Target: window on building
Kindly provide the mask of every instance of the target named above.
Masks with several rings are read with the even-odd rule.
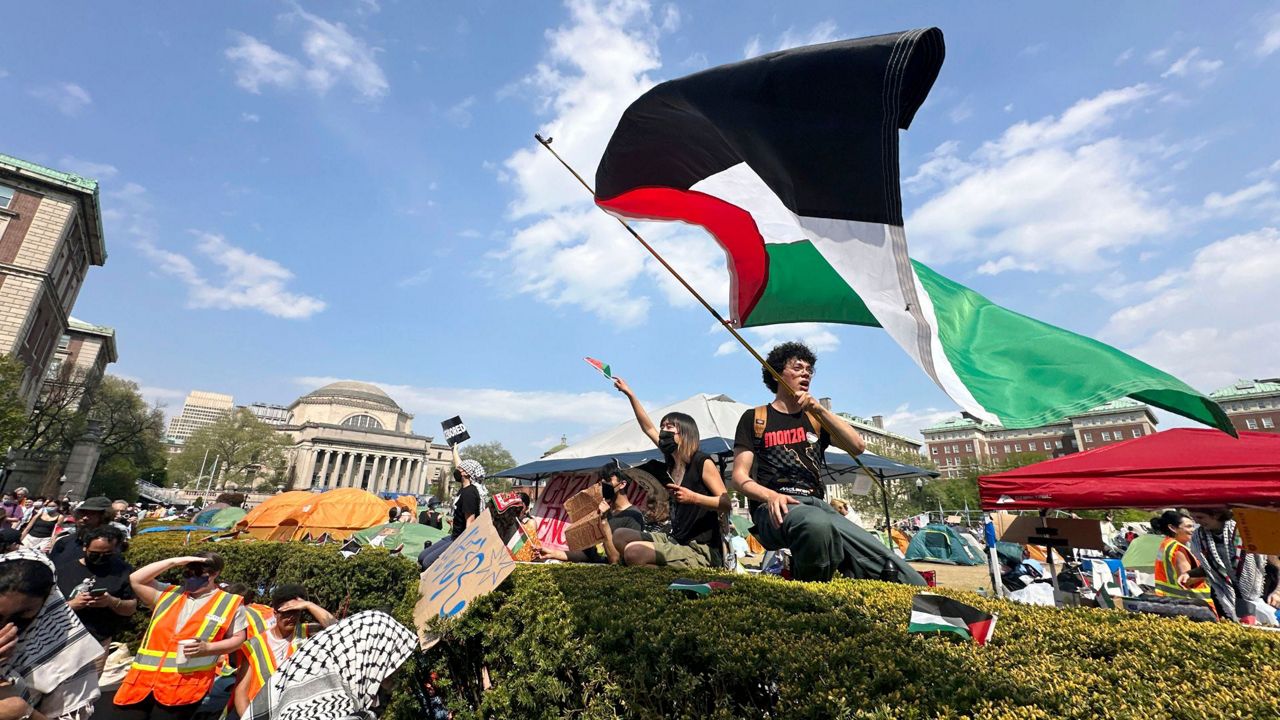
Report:
[[[1102,441],[1107,442],[1111,441],[1111,434],[1107,431],[1103,431],[1101,435]]]
[[[1141,428],[1134,428],[1131,432],[1133,438],[1140,438],[1143,434]]]
[[[1261,419],[1263,429],[1273,429],[1275,426],[1274,420],[1269,417],[1265,417]]]
[[[1258,424],[1257,420],[1253,419],[1247,419],[1246,422],[1247,429],[1254,430],[1258,429]]]
[[[1083,438],[1085,442],[1093,442],[1093,438],[1092,433],[1083,433]]]
[[[965,446],[965,450],[968,452],[973,452],[973,444],[971,443],[966,443]]]
[[[947,445],[943,447],[943,449],[944,453],[948,455],[951,453],[951,449],[949,445]]]
[[[1063,447],[1063,442],[1060,440],[1056,440],[1058,441],[1054,441],[1054,448],[1057,449],[1062,449]]]
[[[932,454],[938,454],[939,450],[937,446],[931,446],[931,450]]]
[[[1014,444],[1013,446],[1014,452],[1020,452],[1022,451],[1021,444]]]
[[[1003,452],[1007,454],[1011,452],[1010,447],[1010,445],[1004,443],[1003,448]]]
[[[70,339],[69,335],[64,334],[61,337],[58,344],[58,350],[65,350],[69,347]]]
[[[341,425],[346,427],[376,429],[383,429],[382,424],[375,418],[371,416],[362,414],[358,414],[350,417],[342,421]]]
[[[15,191],[13,188],[4,185],[0,185],[0,209],[8,209],[12,203]]]
[[[1051,450],[1052,448],[1050,441],[1044,441],[1043,444],[1043,449],[1047,451]]]

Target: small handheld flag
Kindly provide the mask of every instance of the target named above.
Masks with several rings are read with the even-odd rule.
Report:
[[[704,597],[717,590],[724,590],[730,587],[731,583],[720,581],[713,581],[703,582],[695,580],[681,578],[672,582],[668,587],[669,590],[687,593],[694,596]]]
[[[985,613],[978,609],[950,598],[930,593],[920,593],[913,598],[912,609],[908,629],[908,633],[950,632],[971,638],[979,646],[985,645],[993,635],[998,616]]]
[[[611,366],[603,361],[589,357],[584,357],[584,361],[599,371],[606,379],[613,380],[613,377],[611,373]]]

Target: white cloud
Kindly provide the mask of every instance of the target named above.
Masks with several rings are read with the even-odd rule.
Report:
[[[63,156],[59,161],[59,168],[88,178],[99,180],[107,180],[117,175],[118,170],[114,165],[83,160],[70,156]]]
[[[177,278],[187,286],[189,308],[229,309],[254,309],[275,317],[290,319],[304,319],[326,308],[325,302],[317,298],[287,290],[286,285],[295,275],[278,262],[260,256],[229,243],[221,235],[192,231],[196,239],[195,250],[218,269],[222,278],[212,282],[203,270],[186,255],[162,249],[146,239],[138,244],[143,252],[156,263],[158,270]]]
[[[1192,77],[1198,77],[1205,81],[1211,80],[1214,75],[1221,69],[1224,64],[1222,60],[1210,60],[1199,57],[1201,48],[1197,47],[1189,51],[1172,63],[1169,67],[1161,76],[1162,78],[1177,77],[1181,78]]]
[[[571,423],[575,425],[590,423],[594,425],[618,423],[631,417],[630,407],[624,397],[612,390],[580,393],[549,391],[523,391],[492,388],[459,388],[425,387],[351,378],[323,377],[299,377],[294,380],[298,385],[314,388],[335,382],[355,380],[379,386],[407,410],[426,418],[447,418],[462,412],[467,420],[480,419],[526,424]],[[430,427],[420,427],[417,432],[430,434]]]
[[[958,105],[951,109],[948,113],[949,119],[954,123],[958,124],[970,118],[974,113],[974,108],[971,98],[967,98]]]
[[[493,255],[510,266],[515,289],[555,306],[576,305],[620,325],[636,325],[646,318],[653,299],[635,282],[642,277],[657,285],[669,302],[684,306],[693,302],[613,219],[596,208],[588,194],[547,151],[535,144],[514,152],[503,164],[505,178],[516,192],[509,213],[520,226],[504,248]],[[537,104],[552,116],[539,128],[543,136],[553,137],[556,151],[581,173],[589,178],[624,108],[655,83],[647,74],[661,66],[657,46],[660,28],[654,24],[648,3],[637,0],[615,0],[599,3],[575,0],[569,3],[570,23],[548,32],[548,55],[520,86],[533,90]],[[645,224],[642,234],[713,303],[727,298],[728,276],[723,270],[723,254],[704,232],[673,225]]]
[[[1170,211],[1156,204],[1146,187],[1143,145],[1116,137],[1095,139],[1116,117],[1152,94],[1145,85],[1107,91],[1078,102],[1058,116],[1018,122],[965,158],[960,155],[958,142],[940,145],[904,184],[912,193],[939,186],[941,190],[922,204],[905,220],[914,254],[926,262],[978,261],[980,272],[991,274],[1012,270],[1089,271],[1108,264],[1106,255],[1166,232],[1173,224]]]
[[[1118,66],[1127,62],[1134,54],[1134,48],[1130,47],[1118,55],[1114,61],[1114,65]]]
[[[789,324],[751,328],[740,331],[748,335],[753,346],[763,354],[775,345],[790,341],[801,341],[817,354],[836,350],[839,346],[839,339],[831,329],[832,326],[819,323],[793,323]],[[718,357],[744,351],[736,339],[730,338],[720,344],[714,354]],[[713,333],[728,333],[717,324],[712,327]]]
[[[1261,377],[1275,375],[1275,358],[1280,357],[1280,322],[1270,308],[1280,307],[1280,284],[1274,280],[1280,275],[1280,230],[1265,228],[1214,242],[1200,249],[1188,266],[1168,271],[1147,283],[1151,290],[1141,301],[1113,313],[1100,335],[1107,341],[1129,348],[1133,354],[1186,380],[1202,390],[1212,390],[1240,377]]]
[[[1276,183],[1270,180],[1263,180],[1256,183],[1226,195],[1217,192],[1211,193],[1204,199],[1203,206],[1208,211],[1223,214],[1230,214],[1247,207],[1256,201],[1273,195],[1277,189]]]
[[[63,82],[36,88],[30,91],[30,95],[53,106],[61,113],[68,116],[75,116],[86,107],[92,103],[92,96],[78,84],[67,82]]]
[[[283,17],[290,21],[300,21],[301,31],[301,47],[305,61],[287,54],[250,35],[237,32],[237,42],[223,53],[236,69],[236,83],[249,92],[260,93],[263,87],[273,86],[289,89],[302,85],[322,96],[339,83],[347,84],[366,100],[375,100],[384,96],[389,90],[389,84],[375,57],[377,50],[352,34],[344,24],[329,21],[298,8]]]
[[[915,438],[922,438],[921,429],[958,416],[960,412],[956,409],[945,410],[932,407],[917,409],[912,409],[908,403],[900,404],[891,414],[884,416],[884,424],[886,429],[904,436]]]
[[[241,121],[251,123],[256,123],[260,121],[260,116],[254,113],[243,112],[241,115]]]
[[[357,14],[362,15],[370,15],[380,13],[381,7],[378,0],[359,0],[357,7]]]
[[[474,105],[476,101],[475,96],[469,96],[451,107],[445,112],[446,117],[451,123],[460,128],[468,128],[472,120],[472,114],[471,109]]]
[[[430,278],[433,273],[432,268],[425,268],[413,274],[403,278],[397,282],[397,286],[402,288],[415,287],[425,284]]]
[[[1267,57],[1279,50],[1280,50],[1280,13],[1276,13],[1265,23],[1266,27],[1263,33],[1263,37],[1256,49],[1256,54],[1260,57]]]
[[[766,50],[763,41],[759,35],[750,38],[744,48],[744,58],[756,57],[764,52],[773,52],[798,47],[835,41],[839,36],[839,30],[837,24],[833,21],[828,19],[820,22],[807,30],[798,30],[794,27],[790,27],[777,38],[770,49]]]
[[[672,33],[676,31],[680,28],[682,20],[681,12],[675,4],[669,3],[663,7],[663,15],[660,28],[665,33]]]

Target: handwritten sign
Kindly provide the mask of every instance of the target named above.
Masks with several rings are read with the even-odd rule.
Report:
[[[497,588],[514,569],[516,564],[495,529],[490,513],[482,512],[478,520],[470,525],[436,560],[421,576],[419,589],[420,597],[414,611],[414,621],[419,632],[420,646],[425,650],[437,643],[440,638],[429,631],[428,624],[432,618],[458,616],[476,599]]]
[[[537,535],[542,546],[560,550],[567,550],[566,529],[570,522],[569,514],[565,506],[569,499],[600,479],[598,471],[556,473],[551,476],[539,498],[533,514],[537,523]],[[627,487],[626,494],[631,503],[643,512],[647,509],[650,499],[665,504],[669,495],[659,482],[646,472],[630,469],[625,472],[631,480]]]
[[[465,425],[459,415],[442,422],[443,435],[447,443],[451,446],[455,446],[471,438]]]
[[[1260,554],[1280,554],[1280,511],[1260,508],[1234,508],[1233,517],[1237,523],[1244,547],[1248,552]]]

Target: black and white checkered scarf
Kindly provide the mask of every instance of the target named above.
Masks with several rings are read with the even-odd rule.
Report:
[[[380,684],[406,660],[418,644],[417,636],[386,613],[367,611],[352,616],[326,629],[303,643],[269,680],[266,688],[256,695],[245,716],[252,720],[364,720],[375,717],[372,712]]]
[[[1238,545],[1236,522],[1228,519],[1223,526],[1222,531],[1227,557],[1221,557],[1210,531],[1202,527],[1197,528],[1192,538],[1191,549],[1206,571],[1207,579],[1220,611],[1225,617],[1239,622],[1240,616],[1253,614],[1252,602],[1261,596],[1265,565],[1265,557],[1244,552]]]
[[[47,715],[54,717],[75,712],[92,704],[99,695],[94,661],[105,652],[99,642],[95,640],[70,608],[57,586],[56,582],[32,623],[23,631],[13,652],[0,663],[0,677],[11,681],[20,689],[25,700]],[[22,560],[39,561],[53,570],[53,565],[44,553],[25,548],[0,555],[0,563]]]

